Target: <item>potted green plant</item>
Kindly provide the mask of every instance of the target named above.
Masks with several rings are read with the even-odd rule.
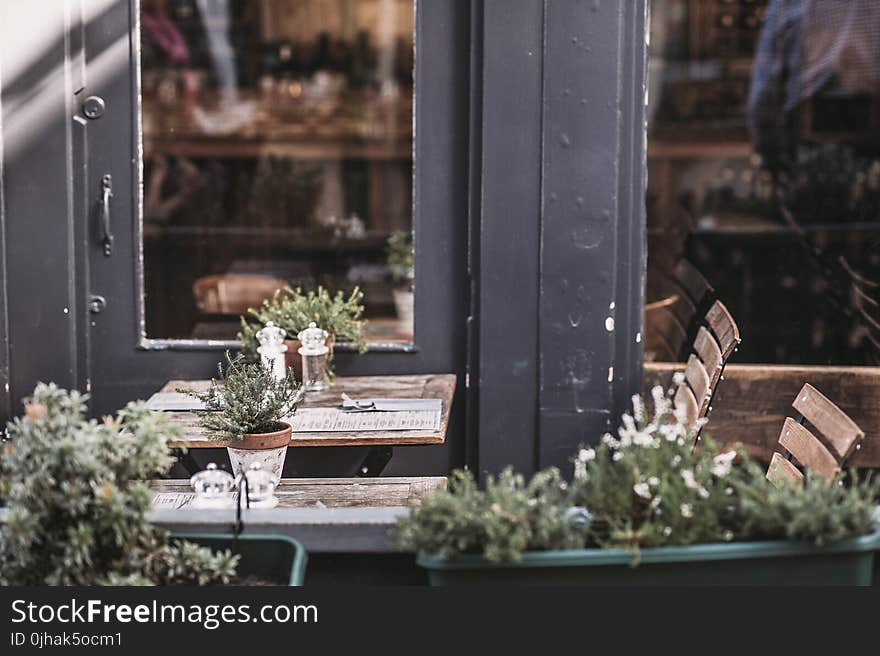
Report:
[[[414,274],[414,257],[412,233],[403,231],[396,231],[390,235],[387,241],[388,253],[387,263],[392,272],[394,284],[393,293],[396,311],[399,321],[405,326],[413,326],[414,300],[413,288]]]
[[[294,289],[287,287],[277,291],[271,299],[267,299],[257,308],[252,308],[241,319],[241,328],[238,337],[242,344],[242,353],[250,360],[258,359],[257,352],[258,342],[255,334],[270,321],[286,331],[288,338],[285,342],[288,348],[285,354],[286,366],[293,368],[296,376],[302,379],[302,364],[298,350],[301,344],[296,336],[312,322],[329,333],[327,345],[332,350],[334,343],[349,342],[356,344],[360,353],[367,351],[364,335],[363,304],[363,293],[356,286],[347,297],[341,290],[334,295],[320,285],[316,290],[304,292],[299,288]]]
[[[695,452],[687,419],[674,413],[669,396],[657,388],[653,393],[656,411],[649,419],[637,396],[633,415],[625,415],[617,437],[605,435],[597,447],[581,449],[575,459],[575,477],[567,486],[549,472],[538,473],[537,480],[554,480],[552,487],[527,482],[509,472],[479,488],[467,472],[454,475],[448,488],[424,500],[396,528],[400,546],[419,552],[417,562],[427,569],[433,584],[488,583],[581,584],[585,585],[806,584],[871,584],[874,550],[880,546],[873,519],[879,487],[873,481],[853,479],[846,486],[817,479],[803,490],[790,486],[775,487],[766,480],[763,469],[736,450],[719,453],[708,437]]]
[[[181,390],[201,400],[205,406],[204,410],[197,411],[200,425],[204,428],[209,439],[225,442],[234,474],[240,475],[258,461],[263,469],[272,473],[276,481],[280,480],[287,450],[291,437],[291,425],[282,420],[294,413],[302,396],[302,390],[291,368],[287,368],[285,378],[277,379],[262,362],[249,362],[241,355],[233,357],[227,353],[225,370],[221,363],[218,367],[219,381],[213,378],[207,391],[201,393]]]
[[[148,411],[142,402],[130,403],[114,417],[106,417],[100,422],[85,419],[87,396],[40,383],[25,406],[25,415],[10,422],[7,427],[10,440],[3,445],[0,460],[0,497],[6,501],[6,515],[0,526],[0,585],[155,585],[176,584],[199,585],[237,583],[256,575],[263,580],[285,584],[300,576],[305,553],[298,544],[294,558],[285,537],[273,537],[261,544],[263,551],[259,559],[243,535],[234,546],[228,536],[189,540],[170,536],[147,520],[153,496],[145,479],[166,473],[174,460],[166,443],[178,436],[178,429],[160,413]],[[278,567],[271,572],[264,566],[267,561]]]

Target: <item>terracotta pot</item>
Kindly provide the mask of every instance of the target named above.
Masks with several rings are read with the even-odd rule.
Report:
[[[288,447],[291,437],[291,426],[285,422],[278,422],[283,428],[270,433],[246,434],[243,439],[226,448],[228,453],[234,476],[238,476],[247,471],[254,462],[259,462],[264,470],[271,472],[277,484],[281,477]]]
[[[293,367],[297,380],[302,381],[303,377],[302,372],[302,358],[298,351],[301,346],[301,342],[298,339],[294,340],[285,340],[284,343],[289,349],[285,352],[285,367]],[[332,338],[328,338],[325,343],[332,353],[333,347],[333,343]]]
[[[244,439],[234,443],[234,448],[245,450],[258,450],[278,448],[289,444],[292,432],[291,426],[285,422],[278,422],[280,429],[270,433],[265,433],[245,434]]]

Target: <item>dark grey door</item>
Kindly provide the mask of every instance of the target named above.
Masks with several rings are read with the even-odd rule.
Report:
[[[156,166],[143,142],[145,104],[150,101],[144,85],[157,83],[139,75],[147,44],[140,38],[137,2],[120,0],[93,20],[87,31],[84,57],[89,75],[83,97],[93,97],[85,119],[84,209],[89,230],[87,241],[88,367],[94,413],[111,411],[130,399],[146,397],[168,380],[210,377],[229,342],[225,339],[173,338],[149,334],[150,303],[162,303],[161,295],[181,292],[172,286],[144,297],[150,262],[145,250],[154,217],[144,197],[152,191],[144,186],[145,169]],[[415,238],[415,327],[411,344],[382,343],[366,354],[338,353],[338,372],[345,375],[464,371],[467,311],[467,162],[468,52],[460,45],[468,43],[468,13],[462,3],[420,2],[415,17],[415,82],[412,191],[412,222]],[[395,457],[390,473],[439,473],[464,462],[463,396],[460,390],[446,446],[412,449]],[[181,228],[164,248],[180,248],[176,258],[196,257],[184,247],[188,232]],[[342,158],[343,181],[358,178],[357,155]],[[165,49],[173,52],[174,28],[167,30],[161,24],[152,26],[158,43],[173,43]],[[185,166],[169,166],[168,175],[186,176]],[[216,147],[223,139],[203,139],[196,147]],[[152,110],[149,120],[166,120],[161,111]],[[203,123],[217,117],[215,113],[200,116]],[[167,146],[180,149],[183,136]],[[271,44],[283,54],[288,45]],[[249,20],[246,12],[230,20]],[[189,58],[198,56],[191,41]],[[221,36],[235,33],[224,26]],[[193,1],[197,10],[207,3]],[[189,292],[190,282],[180,283]],[[277,79],[289,80],[280,72]]]

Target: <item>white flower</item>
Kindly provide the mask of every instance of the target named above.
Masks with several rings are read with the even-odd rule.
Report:
[[[669,536],[670,536],[672,532],[672,528],[668,526],[665,526],[663,530],[663,535],[668,537]]]
[[[587,477],[587,471],[585,462],[577,458],[574,463],[574,478],[579,480]]]
[[[680,472],[685,484],[688,489],[698,489],[700,486],[696,480],[693,471],[688,469],[685,469]]]
[[[588,449],[580,449],[578,456],[578,460],[582,463],[585,463],[594,460],[596,455],[594,449],[590,448]]]
[[[701,486],[698,490],[698,494],[701,498],[705,499],[709,497],[710,495],[709,491],[705,488]]]
[[[730,541],[733,539],[734,535],[732,531],[728,530],[726,531],[725,531],[723,535],[723,539],[726,541]]]
[[[734,491],[732,487],[728,487],[726,488],[725,489],[725,494],[729,496],[733,494]]]
[[[653,487],[655,487],[660,484],[659,483],[659,479],[655,476],[651,476],[648,480],[649,485]]]
[[[606,433],[601,438],[603,443],[611,448],[617,448],[620,444],[610,433]]]
[[[651,499],[651,493],[649,487],[647,483],[641,482],[643,483],[638,483],[633,486],[633,491],[639,496],[645,499]]]
[[[677,387],[681,385],[685,382],[685,376],[684,372],[678,371],[674,373],[672,380],[674,386]]]
[[[653,509],[657,509],[659,506],[661,502],[661,497],[659,496],[655,496],[652,500],[650,505]],[[658,513],[659,515],[659,510]]]
[[[619,461],[623,456],[624,455],[620,452],[615,452],[612,456],[612,460],[615,462]]]
[[[681,504],[680,509],[681,515],[685,518],[689,518],[693,517],[693,512],[692,507],[688,504]]]
[[[658,420],[665,415],[669,413],[670,407],[670,402],[666,397],[663,388],[659,385],[652,388],[651,393],[654,404],[654,415],[655,421]]]
[[[633,415],[636,422],[641,423],[644,419],[644,402],[639,394],[632,395]]]
[[[675,455],[672,460],[671,463],[673,467],[675,467],[679,465],[681,461],[682,460],[680,455]]]
[[[737,455],[735,451],[730,451],[728,452],[717,455],[713,460],[712,474],[717,477],[722,478],[726,476],[731,472],[732,464]]]

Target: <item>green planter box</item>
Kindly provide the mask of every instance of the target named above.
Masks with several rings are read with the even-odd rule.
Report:
[[[246,577],[250,576],[269,581],[281,586],[303,586],[307,557],[307,553],[300,543],[289,537],[278,535],[241,535],[234,544],[232,536],[174,533],[171,539],[183,539],[212,549],[216,551],[227,549],[241,556],[238,567],[239,576]]]
[[[874,551],[880,547],[880,531],[822,547],[799,543],[778,541],[707,544],[642,549],[638,567],[632,567],[633,557],[628,551],[592,549],[550,552],[529,552],[516,563],[491,563],[480,556],[466,555],[450,560],[424,554],[418,556],[417,563],[428,570],[430,585],[487,584],[622,586],[770,585],[872,585]]]

